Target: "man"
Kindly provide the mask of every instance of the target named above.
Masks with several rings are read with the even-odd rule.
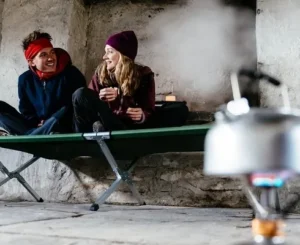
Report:
[[[53,48],[51,42],[52,38],[49,34],[38,31],[34,31],[25,38],[22,43],[24,54],[29,66],[29,70],[20,75],[18,83],[19,107],[20,114],[15,108],[4,102],[0,101],[0,130],[0,135],[12,134],[13,135],[25,135],[48,134],[56,132],[70,132],[72,129],[72,118],[73,114],[72,105],[72,93],[81,87],[86,87],[86,82],[83,75],[72,63],[70,56],[65,50],[58,48]]]

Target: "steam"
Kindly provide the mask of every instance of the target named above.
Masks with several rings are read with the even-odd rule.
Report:
[[[164,80],[157,77],[158,91],[168,90],[170,82],[174,83],[174,90],[181,98],[193,103],[198,107],[205,107],[207,103],[219,104],[223,102],[226,97],[231,97],[231,91],[229,78],[230,72],[236,70],[240,67],[249,67],[256,63],[255,24],[255,16],[251,11],[239,10],[229,7],[222,6],[218,0],[188,0],[185,5],[171,9],[158,15],[151,23],[149,27],[153,36],[148,41],[147,46],[153,53],[158,54],[153,63],[152,67],[157,73],[164,74]]]

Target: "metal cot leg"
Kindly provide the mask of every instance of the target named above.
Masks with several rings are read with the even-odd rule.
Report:
[[[116,179],[110,187],[100,196],[90,208],[91,211],[96,211],[99,209],[99,205],[103,204],[108,198],[117,188],[122,182],[126,183],[129,187],[133,195],[138,201],[140,205],[145,205],[145,203],[141,196],[137,190],[134,184],[130,174],[133,169],[135,165],[136,164],[131,165],[128,170],[124,171],[125,170],[120,169],[118,165],[110,151],[107,145],[104,141],[103,139],[97,139],[97,141],[102,151],[109,163],[112,169],[116,176]]]
[[[20,174],[21,172],[30,166],[40,158],[38,157],[33,157],[28,161],[15,170],[11,172],[7,169],[1,161],[0,162],[0,171],[6,175],[9,176],[0,182],[0,186],[4,185],[6,183],[10,180],[14,178],[16,178],[24,187],[35,199],[38,202],[43,202],[43,200],[33,189]]]

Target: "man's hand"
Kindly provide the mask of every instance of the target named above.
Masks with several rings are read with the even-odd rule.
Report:
[[[117,98],[118,94],[118,88],[113,88],[109,87],[111,88],[105,88],[100,90],[99,96],[100,100],[106,101],[108,102],[113,101]]]
[[[140,108],[128,108],[126,113],[127,113],[128,116],[134,121],[141,121],[142,119],[143,114],[143,110]]]
[[[38,125],[38,127],[41,127],[44,123],[46,121],[43,120],[42,119]]]

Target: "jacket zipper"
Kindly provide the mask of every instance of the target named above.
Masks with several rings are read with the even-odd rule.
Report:
[[[43,100],[44,105],[43,108],[43,113],[45,116],[45,103],[46,97],[45,99],[46,95],[46,82],[44,79],[43,84],[43,89],[44,93]]]

